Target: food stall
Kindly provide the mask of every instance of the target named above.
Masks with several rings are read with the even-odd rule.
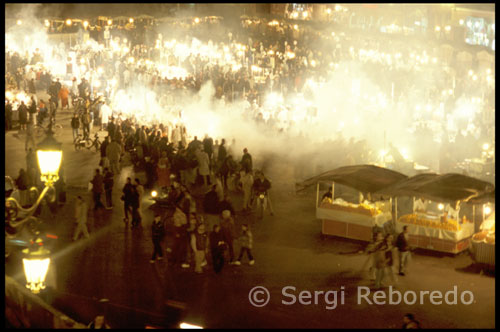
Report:
[[[317,184],[316,217],[322,221],[322,235],[331,235],[366,241],[371,241],[374,227],[383,227],[388,222],[392,221],[392,202],[374,199],[373,193],[408,177],[398,172],[372,165],[358,165],[354,166],[347,166],[326,172],[296,185],[299,192],[312,185]],[[327,195],[320,200],[319,185],[326,182],[331,186],[331,197]],[[336,195],[338,186],[350,188],[351,200],[346,196]]]
[[[461,211],[461,206],[469,200],[482,194],[493,190],[493,184],[460,174],[445,174],[441,175],[426,173],[414,176],[394,185],[381,190],[377,194],[387,194],[394,198],[397,207],[397,197],[405,196],[413,198],[412,211],[406,211],[400,216],[396,213],[396,232],[401,232],[404,226],[409,226],[409,244],[415,247],[456,254],[469,248],[471,238],[474,232],[474,223],[472,218]]]
[[[495,266],[495,214],[494,209],[495,195],[493,190],[492,192],[485,194],[473,199],[472,203],[476,204],[482,207],[483,222],[481,223],[479,231],[472,236],[471,247],[471,252],[473,260],[477,263],[484,264],[493,267]]]

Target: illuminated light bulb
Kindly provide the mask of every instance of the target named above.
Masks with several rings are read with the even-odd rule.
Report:
[[[448,32],[451,31],[451,26],[445,26],[445,30]]]
[[[334,36],[335,36],[335,32],[332,32],[331,35]]]
[[[326,12],[328,13],[326,14],[331,14],[331,9],[329,8],[327,8]]]
[[[462,19],[461,20],[460,18],[459,23],[461,26],[464,24],[464,20]]]
[[[492,211],[490,206],[485,206],[484,209],[484,213],[485,215],[489,215]]]
[[[71,19],[67,19],[66,22],[66,23],[68,26],[72,24],[72,20]]]
[[[111,19],[107,21],[108,26],[109,25],[112,25],[112,20]]]
[[[87,28],[89,24],[89,22],[88,21],[84,21],[83,24],[84,28]]]
[[[439,32],[441,30],[440,26],[436,26],[435,29],[436,32]]]
[[[308,12],[303,12],[303,17],[306,18],[308,17]]]
[[[293,26],[295,30],[298,30],[298,25],[296,24]]]
[[[157,191],[153,190],[151,193],[152,198],[153,197],[157,197],[158,194]]]
[[[45,26],[48,27],[50,26],[50,22],[47,20],[45,20]]]
[[[444,208],[444,205],[441,203],[438,204],[438,209],[441,210],[445,209]]]
[[[342,9],[343,8],[339,5],[336,5],[335,7],[335,11],[341,11]]]
[[[17,20],[16,24],[17,22],[17,25],[22,25],[22,20]]]
[[[200,20],[197,16],[194,20],[194,21],[197,25],[200,21]]]
[[[316,64],[315,60],[313,60],[312,59],[311,64],[314,68],[316,65]]]
[[[491,74],[491,70],[489,67],[486,72],[487,72],[488,75]]]
[[[469,70],[468,73],[469,76],[473,76],[473,70]]]
[[[482,147],[484,151],[485,150],[488,150],[489,148],[489,144],[488,143],[484,143]]]

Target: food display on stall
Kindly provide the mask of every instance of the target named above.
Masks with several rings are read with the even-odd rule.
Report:
[[[342,237],[366,241],[371,241],[374,227],[383,228],[387,223],[392,221],[392,205],[391,201],[373,197],[371,193],[375,192],[386,186],[393,184],[406,178],[403,174],[384,168],[373,165],[356,165],[343,167],[327,172],[298,184],[302,189],[310,185],[317,184],[318,201],[316,207],[316,217],[322,221],[322,234]],[[319,183],[327,183],[332,189],[330,193],[319,202]],[[336,197],[336,188],[341,187],[350,188],[351,202],[341,197]]]
[[[373,217],[382,213],[383,213],[377,205],[366,201],[362,203],[358,204],[351,203],[346,201],[341,198],[336,198],[333,202],[329,197],[325,197],[320,206],[321,208],[325,208],[335,210],[350,212],[368,216]]]
[[[413,206],[413,211],[397,217],[396,228],[397,232],[401,232],[404,226],[409,226],[409,242],[411,246],[438,251],[452,253],[458,253],[469,248],[474,231],[474,224],[471,217],[460,211],[463,204],[469,200],[493,189],[493,185],[487,182],[460,174],[442,174],[422,173],[407,179],[390,187],[385,188],[380,192],[390,195],[395,198],[397,205],[397,196],[414,197]]]

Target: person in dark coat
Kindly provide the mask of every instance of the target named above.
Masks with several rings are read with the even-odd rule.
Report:
[[[104,187],[106,199],[106,205],[107,205],[106,209],[113,209],[112,196],[112,191],[114,183],[114,175],[107,166],[104,169]]]
[[[123,192],[122,199],[124,203],[124,211],[125,215],[124,220],[125,223],[128,223],[129,219],[129,214],[132,214],[132,206],[134,198],[134,187],[131,181],[131,177],[127,177],[126,183],[122,191]]]
[[[213,139],[207,135],[205,135],[205,137],[203,141],[203,147],[204,151],[208,154],[210,162],[210,164],[212,163],[213,147]]]
[[[19,117],[20,129],[23,130],[27,130],[28,116],[28,109],[23,100],[21,103],[19,107],[18,106]]]
[[[7,102],[5,106],[5,129],[6,131],[12,129],[12,116],[13,112],[12,108],[12,104],[7,99]]]
[[[235,226],[234,221],[231,215],[230,211],[226,210],[222,212],[221,230],[223,234],[224,240],[228,247],[230,257],[230,261],[229,264],[233,264],[235,259],[233,243],[234,242],[235,230]]]
[[[95,211],[99,208],[104,208],[104,206],[101,201],[101,195],[103,192],[104,188],[103,183],[104,179],[102,175],[101,176],[100,171],[101,170],[97,169],[95,171],[95,175],[91,182],[92,184],[92,189],[94,201],[94,211]]]
[[[156,211],[152,225],[152,238],[154,249],[150,263],[154,263],[156,257],[159,261],[163,259],[163,250],[161,246],[161,242],[165,234],[164,224],[162,220],[161,215]]]
[[[209,241],[211,252],[213,268],[216,274],[220,273],[224,265],[224,252],[226,247],[226,243],[224,241],[224,236],[221,230],[220,225],[214,225],[213,230],[210,234]]]
[[[247,148],[244,148],[243,153],[244,151],[243,157],[242,155],[241,163],[242,169],[248,172],[252,172],[253,165],[252,164],[252,157],[248,152]]]

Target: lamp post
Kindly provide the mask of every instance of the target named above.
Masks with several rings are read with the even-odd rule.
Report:
[[[59,178],[58,174],[62,158],[62,153],[61,144],[54,139],[50,123],[46,138],[37,146],[37,157],[42,181],[44,182],[45,186],[35,203],[31,207],[24,209],[13,196],[6,199],[6,237],[15,237],[20,233],[10,234],[7,232],[7,228],[16,229],[24,225],[29,221],[34,221],[34,236],[27,248],[23,250],[24,257],[23,260],[24,270],[27,282],[26,287],[30,289],[33,293],[39,293],[41,289],[45,288],[45,279],[50,263],[50,251],[43,247],[43,242],[39,236],[40,232],[36,230],[37,220],[33,215],[41,202],[49,192],[50,201],[55,201],[55,193],[54,184]],[[29,190],[38,192],[38,189],[34,187]],[[23,215],[21,218],[17,218],[19,213]]]

